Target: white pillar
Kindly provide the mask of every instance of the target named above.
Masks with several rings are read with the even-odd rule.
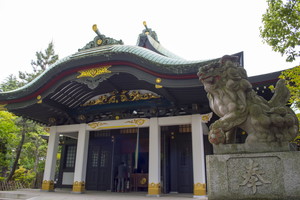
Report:
[[[161,192],[160,185],[160,181],[161,171],[160,173],[161,167],[161,160],[160,156],[161,150],[161,135],[160,128],[158,124],[158,118],[150,118],[149,137],[149,172],[148,191],[148,195],[151,196],[159,196]]]
[[[47,155],[46,160],[44,174],[42,186],[42,190],[45,191],[54,191],[54,179],[56,166],[57,154],[58,147],[59,141],[59,133],[57,132],[57,128],[56,126],[52,126],[51,128],[50,126],[50,133],[48,143]]]
[[[73,187],[73,192],[78,193],[83,193],[85,190],[86,169],[87,165],[88,147],[89,137],[89,133],[86,129],[86,124],[81,124],[78,133],[77,147],[75,169]]]
[[[202,125],[201,118],[199,114],[194,114],[196,115],[192,115],[192,139],[193,159],[193,166],[194,186],[194,196],[201,196],[206,195],[206,191],[205,172],[205,162],[203,134],[203,130]]]

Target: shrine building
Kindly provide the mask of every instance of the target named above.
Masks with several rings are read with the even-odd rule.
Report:
[[[126,191],[147,191],[148,195],[158,196],[163,193],[191,193],[195,196],[206,195],[206,182],[205,155],[213,154],[212,145],[207,141],[208,126],[218,118],[210,109],[206,93],[197,76],[198,69],[212,62],[217,62],[220,58],[190,61],[176,56],[161,45],[155,32],[144,24],[145,28],[139,36],[137,45],[124,45],[122,41],[110,38],[100,33],[94,24],[93,28],[97,35],[94,40],[73,54],[56,62],[32,82],[14,91],[0,93],[0,104],[5,106],[8,111],[25,118],[33,120],[49,127],[48,149],[42,187],[43,191],[52,191],[56,188],[71,188],[74,193],[82,193],[86,190],[107,191],[116,191],[116,181],[118,165],[122,162],[126,163],[129,177],[126,186]],[[273,95],[267,87],[274,84],[278,79],[279,71],[249,78],[254,90],[268,100]],[[60,169],[56,172],[57,152],[61,148]],[[239,52],[233,55],[238,56],[241,67],[243,67],[243,52]],[[243,133],[237,133],[237,139],[243,141]]]

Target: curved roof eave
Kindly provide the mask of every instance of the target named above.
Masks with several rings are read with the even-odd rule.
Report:
[[[163,55],[165,55],[167,57],[177,59],[184,60],[186,60],[176,55],[164,47],[150,36],[151,35],[147,35],[147,37],[150,43],[157,51]]]
[[[164,47],[156,40],[150,35],[148,34],[141,34],[143,35],[139,35],[138,42],[137,41],[137,46],[143,47],[153,51],[159,54],[167,57],[170,58],[182,60],[186,60],[186,59],[179,57],[181,56],[176,55]]]
[[[95,65],[104,64],[109,64],[118,65],[123,64],[138,68],[149,74],[153,73],[158,77],[163,77],[169,79],[190,79],[192,78],[197,79],[196,73],[201,66],[205,65],[209,62],[216,61],[216,59],[201,61],[202,60],[194,61],[189,61],[165,57],[147,49],[138,46],[120,45],[112,45],[110,46],[99,47],[78,52],[60,60],[51,66],[32,82],[19,89],[13,91],[0,93],[0,102],[8,101],[28,95],[38,90],[43,86],[45,91],[54,83],[66,76],[84,69],[98,67]],[[36,93],[31,95],[35,96],[40,95]]]

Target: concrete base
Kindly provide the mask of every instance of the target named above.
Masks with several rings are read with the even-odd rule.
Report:
[[[160,195],[151,195],[147,194],[146,197],[160,197]]]
[[[40,189],[41,192],[46,192],[44,193],[48,192],[52,193],[53,192],[54,194],[55,190],[46,190]]]
[[[208,197],[206,195],[202,196],[204,195],[198,196],[199,195],[194,195],[193,198],[199,200],[208,200]]]
[[[300,200],[300,175],[299,171],[300,167],[300,151],[294,151],[292,152],[280,152],[264,153],[242,154],[211,155],[207,156],[207,181],[208,199],[211,200],[289,200]]]
[[[85,194],[85,192],[77,192],[71,191],[72,194]]]

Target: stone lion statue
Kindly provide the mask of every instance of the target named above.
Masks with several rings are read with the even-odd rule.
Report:
[[[245,143],[250,144],[259,142],[261,143],[278,142],[278,143],[291,141],[298,134],[298,120],[295,114],[290,108],[285,105],[290,95],[288,88],[284,85],[284,80],[279,80],[276,85],[274,95],[269,102],[262,97],[257,95],[253,89],[251,84],[247,79],[246,70],[239,66],[238,57],[230,56],[224,56],[219,62],[207,65],[201,68],[198,73],[199,80],[203,83],[205,89],[209,100],[209,104],[214,113],[218,115],[220,119],[214,122],[210,127],[209,136],[209,140],[212,144],[231,143],[235,142],[235,132],[236,128],[240,128],[248,134]]]

